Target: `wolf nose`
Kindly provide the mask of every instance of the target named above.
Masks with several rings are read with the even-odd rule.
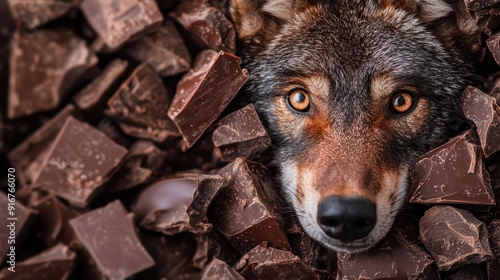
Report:
[[[363,198],[349,198],[338,196],[330,196],[323,199],[318,206],[318,222],[325,233],[332,238],[337,239],[343,242],[350,242],[364,237],[368,235],[374,227],[376,222],[376,205],[368,200]]]

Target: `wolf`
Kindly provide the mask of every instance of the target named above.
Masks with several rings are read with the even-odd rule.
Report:
[[[387,234],[404,203],[409,183],[408,171],[412,161],[458,132],[463,117],[459,104],[459,97],[466,85],[478,82],[474,60],[480,50],[478,28],[465,9],[463,1],[425,0],[230,0],[230,14],[235,25],[242,66],[249,70],[251,77],[243,89],[243,95],[254,104],[273,140],[284,195],[292,207],[305,231],[325,247],[338,252],[357,253],[371,248]]]

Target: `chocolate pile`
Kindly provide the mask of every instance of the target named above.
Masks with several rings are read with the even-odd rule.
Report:
[[[7,92],[0,99],[0,127],[1,206],[12,202],[7,194],[15,194],[16,227],[13,233],[4,226],[0,226],[0,279],[28,279],[34,275],[41,279],[298,279],[500,279],[500,182],[500,72],[495,73],[500,63],[500,1],[465,0],[469,11],[475,18],[485,37],[483,62],[490,78],[484,88],[468,87],[462,95],[461,104],[469,124],[467,130],[416,160],[411,169],[411,186],[408,197],[409,205],[387,238],[370,251],[353,255],[329,252],[307,236],[283,200],[275,181],[276,173],[269,151],[271,141],[252,104],[231,104],[251,73],[240,67],[240,58],[236,56],[235,31],[222,1],[196,0],[170,1],[140,0],[25,1],[7,0],[0,4],[0,51],[0,92]],[[15,167],[15,192],[7,187],[6,167]],[[7,245],[7,236],[15,234],[15,251]],[[8,214],[2,208],[0,220],[7,221]],[[13,258],[15,262],[15,274],[8,269]]]

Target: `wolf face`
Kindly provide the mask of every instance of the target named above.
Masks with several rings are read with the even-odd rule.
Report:
[[[462,46],[475,46],[472,41],[477,31],[462,7],[440,0],[319,1],[295,0],[231,0],[231,13],[237,29],[243,65],[250,73],[250,79],[244,89],[244,95],[252,101],[263,118],[272,137],[281,173],[281,183],[286,197],[295,210],[305,231],[325,246],[334,250],[353,253],[365,250],[374,245],[386,235],[404,201],[407,190],[409,165],[418,156],[442,143],[456,131],[461,120],[458,98],[466,84],[472,77],[473,68],[468,61],[474,50]]]

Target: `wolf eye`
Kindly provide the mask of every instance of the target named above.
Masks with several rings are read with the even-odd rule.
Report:
[[[402,114],[407,112],[412,108],[414,103],[414,99],[411,94],[410,94],[406,92],[401,92],[394,95],[391,100],[391,112],[395,114]]]
[[[305,90],[299,89],[295,89],[297,90],[293,90],[288,96],[287,99],[287,103],[293,110],[301,112],[306,112],[309,110],[310,106],[310,100],[309,95]]]

